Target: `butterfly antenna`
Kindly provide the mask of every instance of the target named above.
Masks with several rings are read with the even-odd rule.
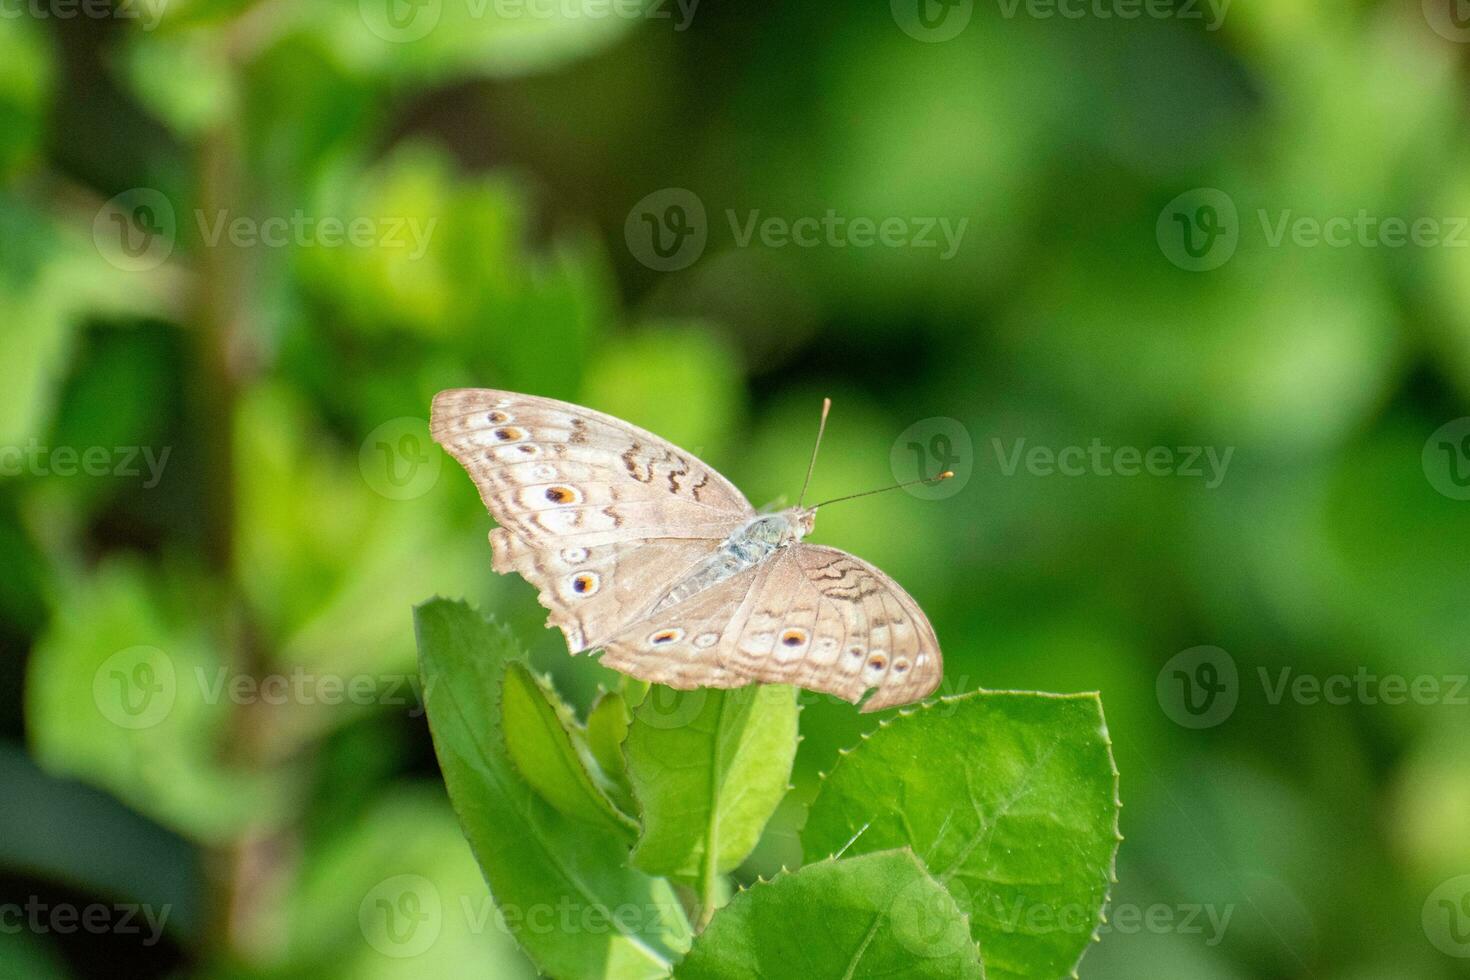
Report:
[[[872,495],[918,484],[932,485],[954,477],[954,471],[945,471],[932,478],[921,478],[902,482],[881,488],[831,499],[812,506],[813,510],[826,505]]]
[[[797,507],[800,508],[812,477],[817,456],[831,405],[831,397],[824,397],[818,432],[810,460],[808,469],[799,498]]]

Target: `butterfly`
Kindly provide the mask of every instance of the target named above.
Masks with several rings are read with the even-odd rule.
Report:
[[[571,654],[602,649],[601,663],[636,678],[680,689],[741,687],[750,683],[789,684],[832,694],[872,711],[916,701],[932,693],[942,678],[942,656],[932,626],[916,601],[881,570],[839,549],[806,543],[821,504],[760,514],[725,477],[697,458],[649,432],[607,414],[562,401],[499,390],[454,388],[435,395],[430,425],[433,438],[467,470],[497,526],[490,535],[495,572],[520,574],[536,587],[550,626],[561,629]],[[816,446],[824,430],[831,399],[825,401]]]

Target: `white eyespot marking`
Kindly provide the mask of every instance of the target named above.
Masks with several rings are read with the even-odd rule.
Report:
[[[564,505],[580,503],[583,499],[581,494],[576,488],[559,484],[546,487],[542,494],[547,501],[555,505]]]
[[[684,635],[684,630],[677,628],[666,628],[656,631],[650,635],[648,642],[653,645],[660,646],[672,644],[681,641]]]
[[[926,663],[928,659],[927,654],[921,654],[917,658],[916,663],[918,666],[922,666]]]
[[[496,408],[505,408],[511,405],[512,403],[511,399],[507,398],[503,398],[497,400],[494,404]]]
[[[694,642],[697,647],[706,649],[715,645],[719,639],[718,633],[709,632],[698,635]]]
[[[782,632],[780,638],[780,642],[783,647],[792,648],[800,647],[808,642],[809,634],[805,629],[797,627],[791,627]]]
[[[569,564],[578,564],[586,560],[589,556],[588,548],[580,547],[565,548],[561,553],[561,558]]]
[[[584,571],[572,575],[569,580],[569,586],[572,592],[576,595],[584,597],[595,594],[600,586],[600,578],[596,573]]]
[[[550,464],[541,464],[534,467],[532,471],[534,475],[537,479],[549,481],[554,480],[557,476],[556,468]]]

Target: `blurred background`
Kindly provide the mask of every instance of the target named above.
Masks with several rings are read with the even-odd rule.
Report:
[[[486,517],[468,480],[427,438],[429,398],[450,385],[493,386],[575,400],[657,431],[729,474],[756,504],[795,499],[824,394],[835,403],[812,493],[820,499],[950,467],[955,481],[824,509],[816,535],[890,571],[930,613],[946,654],[945,694],[982,687],[1102,692],[1122,776],[1124,841],[1112,925],[1081,965],[1083,978],[1432,978],[1470,976],[1470,137],[1470,10],[1445,2],[915,0],[798,4],[657,0],[5,0],[0,6],[0,976],[379,977],[531,975],[501,931],[442,788],[417,700],[411,605],[435,594],[464,595],[511,623],[567,696],[585,705],[610,675],[567,654],[524,581],[490,574]],[[796,860],[796,832],[818,776],[874,719],[808,695],[795,790],[743,877]],[[402,875],[439,895],[432,940],[406,958],[369,923]]]

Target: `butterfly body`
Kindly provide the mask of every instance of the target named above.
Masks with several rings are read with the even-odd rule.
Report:
[[[498,526],[490,535],[495,571],[525,576],[573,653],[601,648],[603,664],[639,678],[680,688],[742,686],[751,682],[795,684],[858,702],[871,690],[864,711],[915,701],[937,687],[943,668],[933,629],[915,601],[878,569],[842,551],[804,542],[814,525],[816,508],[793,507],[773,514],[757,514],[740,492],[714,469],[659,437],[606,414],[552,399],[488,389],[455,389],[435,396],[431,427],[435,439],[467,469]]]
[[[655,604],[649,612],[656,612],[685,600],[772,557],[779,550],[797,543],[813,527],[815,512],[802,508],[792,508],[779,513],[755,517],[732,533],[711,556],[703,561]]]

